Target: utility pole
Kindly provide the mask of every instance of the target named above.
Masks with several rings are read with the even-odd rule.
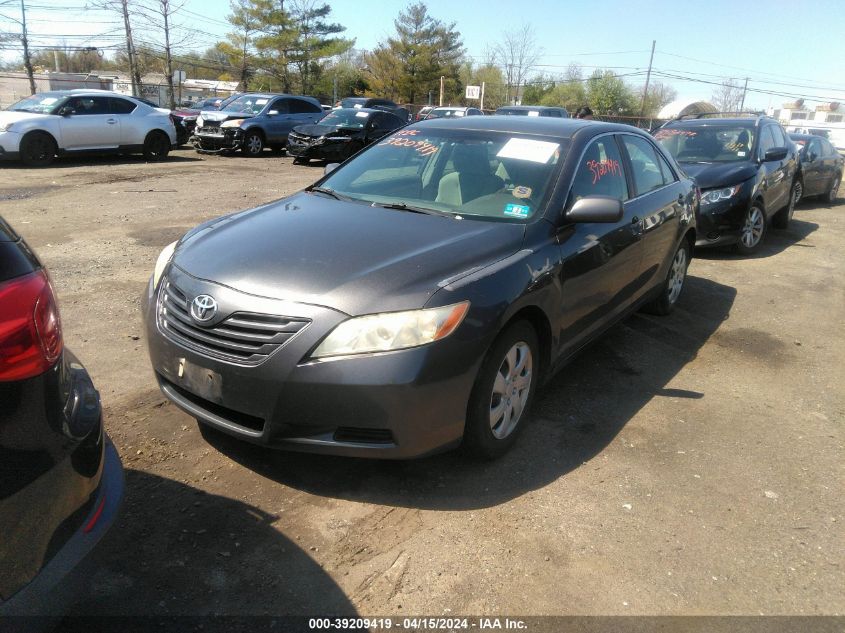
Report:
[[[36,94],[36,88],[28,43],[27,26],[26,28],[25,0],[21,0],[22,32],[21,38],[24,52],[24,63],[30,86],[31,94]]]
[[[128,5],[128,0],[121,0],[121,8],[125,27],[127,50],[127,55],[129,63],[131,84],[133,96],[139,96],[141,80],[136,55],[129,18]]]
[[[170,27],[169,20],[172,8],[171,9],[170,0],[160,0],[161,14],[163,19],[165,42],[165,63],[167,78],[169,97],[169,105],[171,110],[176,109],[176,104],[173,81],[173,71],[170,38]]]
[[[748,82],[748,77],[746,77],[745,80],[742,97],[740,106],[739,111],[742,112],[744,107],[744,103],[746,95]]]
[[[440,80],[440,89],[439,102],[439,106],[443,106],[444,94],[444,83],[445,77],[441,75]]]
[[[655,50],[656,40],[653,40],[650,59],[646,80],[644,88],[642,102],[641,106],[640,117],[644,117],[644,113],[650,79],[650,75],[652,70],[652,66],[654,53]]]

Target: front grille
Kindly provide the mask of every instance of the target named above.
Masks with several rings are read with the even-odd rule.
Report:
[[[190,301],[186,294],[165,278],[158,296],[157,315],[159,327],[166,337],[186,347],[212,357],[249,365],[258,365],[310,323],[309,319],[245,312],[236,312],[214,327],[203,327],[196,324],[189,312]]]

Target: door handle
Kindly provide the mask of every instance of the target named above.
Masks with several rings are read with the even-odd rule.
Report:
[[[116,124],[117,122],[117,120],[115,119],[109,119],[105,122],[107,122],[107,124]]]

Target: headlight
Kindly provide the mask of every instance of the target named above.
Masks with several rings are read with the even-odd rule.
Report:
[[[738,193],[741,188],[741,184],[736,186],[720,189],[715,189],[704,192],[702,192],[701,200],[702,204],[711,204],[731,198]]]
[[[156,262],[153,277],[153,288],[156,288],[166,267],[170,261],[176,247],[178,241],[174,241],[174,242],[166,246],[161,252]]]
[[[204,120],[202,116],[200,114],[197,118],[196,123],[197,127],[203,127],[204,125]]]
[[[470,304],[466,301],[461,303],[443,307],[401,312],[375,314],[350,319],[338,325],[318,347],[313,354],[315,358],[332,356],[382,352],[419,346],[447,337],[459,326],[467,312]]]
[[[236,128],[241,126],[242,120],[236,119],[237,120],[233,120],[225,121],[223,122],[220,127],[223,128]]]

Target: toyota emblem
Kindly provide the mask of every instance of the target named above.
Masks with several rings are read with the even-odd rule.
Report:
[[[203,294],[195,297],[191,304],[191,315],[197,322],[208,322],[214,317],[217,311],[217,303],[215,299],[209,295]]]

